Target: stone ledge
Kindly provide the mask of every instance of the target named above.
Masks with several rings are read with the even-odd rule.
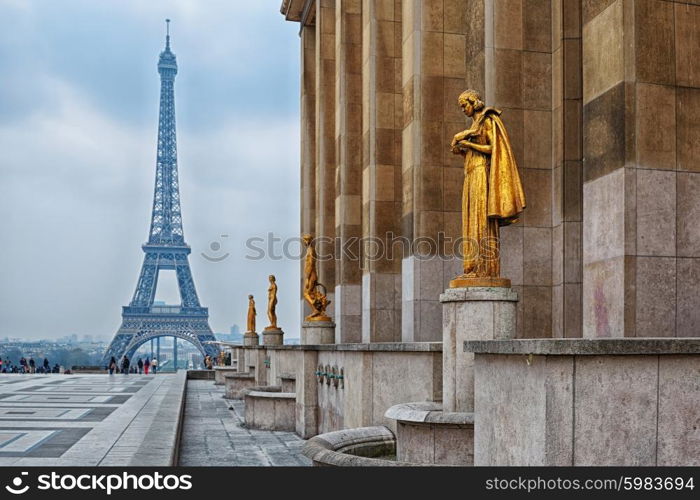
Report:
[[[626,338],[604,339],[530,339],[506,340],[464,341],[464,351],[479,354],[512,354],[555,355],[647,355],[678,354],[700,354],[700,338]]]
[[[288,393],[276,391],[262,391],[258,390],[256,391],[248,390],[244,390],[244,397],[262,398],[289,399],[296,400],[296,393]]]
[[[242,372],[240,373],[236,372],[234,373],[230,373],[224,374],[224,378],[237,379],[254,379],[255,377],[256,376],[252,373],[248,372]]]
[[[416,402],[395,405],[389,408],[385,413],[385,417],[401,422],[406,422],[414,424],[436,424],[459,425],[474,425],[474,414],[463,412],[442,412],[442,403],[432,402]]]
[[[395,342],[393,343],[363,343],[341,344],[298,345],[260,346],[240,346],[247,349],[291,350],[300,351],[362,351],[385,352],[442,352],[442,342]]]
[[[477,301],[506,301],[513,302],[518,301],[518,294],[512,288],[506,287],[470,287],[468,288],[448,288],[440,295],[439,299],[441,303],[452,302]]]

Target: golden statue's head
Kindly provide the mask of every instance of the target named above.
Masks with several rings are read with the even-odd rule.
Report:
[[[313,235],[307,233],[302,235],[302,240],[306,246],[309,246],[313,239]]]
[[[272,283],[274,283],[276,280],[275,276],[273,275],[269,275],[269,281]]]
[[[469,89],[461,93],[458,99],[458,103],[463,110],[467,116],[471,117],[474,113],[482,110],[486,106],[480,95],[477,91]]]
[[[254,298],[254,296],[252,295],[250,295],[248,296],[249,300],[253,300]]]

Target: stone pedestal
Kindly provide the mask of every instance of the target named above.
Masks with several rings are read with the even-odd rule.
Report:
[[[263,332],[263,345],[283,345],[283,337],[284,333],[282,329],[277,328],[273,328],[267,327]]]
[[[243,339],[243,345],[246,346],[258,346],[259,344],[259,335],[255,332],[245,332]]]
[[[305,321],[302,323],[301,336],[301,345],[332,344],[335,342],[335,323],[331,321]]]
[[[516,306],[518,299],[517,293],[510,288],[501,287],[448,288],[440,297],[443,308],[443,408],[445,412],[474,412],[474,353],[464,352],[464,342],[470,340],[504,340],[514,338],[516,329]]]

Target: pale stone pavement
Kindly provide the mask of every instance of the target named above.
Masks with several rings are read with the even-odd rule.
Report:
[[[223,386],[215,386],[212,380],[188,380],[187,388],[185,414],[180,447],[179,465],[188,466],[309,466],[310,461],[300,453],[304,441],[295,434],[289,432],[267,431],[248,429],[242,426],[244,419],[244,403],[239,400],[227,400],[223,398],[224,390]],[[229,406],[233,406],[234,410],[229,410]]]

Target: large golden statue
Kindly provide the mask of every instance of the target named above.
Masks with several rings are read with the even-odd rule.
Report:
[[[248,296],[249,302],[247,316],[247,333],[255,333],[256,323],[256,311],[254,298],[253,294]]]
[[[510,280],[500,277],[500,251],[499,228],[516,222],[519,215],[525,207],[525,199],[513,151],[504,125],[500,118],[501,111],[486,106],[477,91],[467,90],[459,96],[459,105],[467,116],[473,119],[471,127],[455,135],[451,145],[453,153],[464,156],[464,168],[465,174],[462,201],[462,225],[464,274],[451,281],[450,286],[454,288],[472,286],[510,286]]]
[[[269,276],[268,303],[267,313],[270,324],[264,330],[277,330],[279,329],[277,325],[276,306],[278,301],[277,298],[277,289],[276,279],[274,275]]]
[[[316,267],[317,256],[313,244],[313,237],[309,234],[303,234],[302,240],[306,248],[304,267],[304,278],[303,297],[309,305],[312,311],[310,315],[305,318],[306,321],[331,321],[331,318],[325,313],[327,306],[330,302],[327,298],[327,294],[326,287],[318,282],[318,277]]]

